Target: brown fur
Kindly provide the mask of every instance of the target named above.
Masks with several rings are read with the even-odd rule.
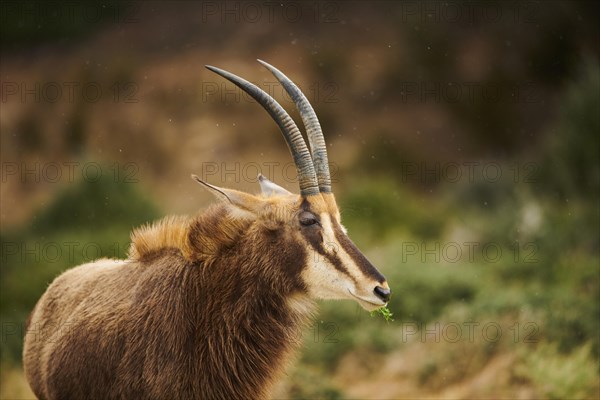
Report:
[[[215,206],[195,218],[168,218],[152,226],[140,228],[133,233],[129,261],[103,260],[68,270],[52,283],[33,311],[24,346],[24,365],[27,378],[35,394],[42,399],[122,398],[129,399],[201,398],[208,399],[250,399],[265,398],[291,352],[298,345],[300,330],[311,312],[312,304],[300,275],[307,255],[296,225],[282,223],[300,204],[297,197],[291,201],[273,200],[256,201],[261,208],[257,215],[223,204]],[[317,200],[315,207],[325,207],[323,200]]]

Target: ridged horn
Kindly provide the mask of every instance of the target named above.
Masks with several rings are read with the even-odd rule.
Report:
[[[302,136],[300,131],[293,120],[280,104],[268,94],[255,85],[233,74],[213,66],[206,65],[206,68],[225,78],[233,83],[256,100],[272,117],[279,127],[286,141],[295,163],[298,172],[300,192],[302,196],[319,194],[319,187],[315,171],[310,153]]]
[[[308,138],[314,166],[318,181],[320,191],[324,193],[331,193],[331,182],[326,145],[320,124],[313,108],[307,98],[297,86],[288,77],[275,67],[266,62],[259,59],[257,61],[267,68],[277,79],[282,85],[295,104],[298,110],[304,124]]]

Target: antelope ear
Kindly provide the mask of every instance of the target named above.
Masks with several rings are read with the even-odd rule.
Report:
[[[203,181],[196,175],[192,174],[191,177],[219,199],[225,201],[226,201],[239,208],[252,213],[257,213],[260,209],[261,203],[262,203],[260,199],[250,194],[231,189],[218,187]]]
[[[261,190],[261,193],[265,196],[269,197],[275,195],[291,195],[292,193],[280,186],[274,183],[268,179],[263,175],[259,173],[258,178]]]

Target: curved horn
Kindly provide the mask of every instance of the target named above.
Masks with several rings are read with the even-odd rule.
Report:
[[[320,191],[324,193],[331,193],[331,182],[326,145],[320,124],[313,108],[306,97],[298,87],[289,78],[276,68],[266,62],[259,59],[257,61],[267,68],[280,82],[294,102],[299,112],[306,130],[315,170],[318,180]]]
[[[318,183],[311,156],[299,130],[293,120],[277,101],[257,86],[235,75],[221,69],[206,64],[206,68],[218,74],[232,82],[255,99],[272,117],[279,127],[288,145],[298,171],[301,196],[314,195],[319,193]]]

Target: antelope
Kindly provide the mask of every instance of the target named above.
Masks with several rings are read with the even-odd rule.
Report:
[[[102,259],[67,270],[54,280],[35,306],[28,320],[23,351],[24,371],[33,392],[41,399],[123,398],[128,399],[249,399],[266,398],[300,344],[301,332],[315,313],[315,299],[351,299],[370,312],[384,306],[392,294],[385,278],[354,245],[340,221],[340,213],[332,192],[327,152],[322,131],[314,110],[301,90],[279,70],[264,61],[259,60],[278,80],[296,105],[306,130],[310,151],[294,121],[276,100],[255,85],[226,71],[211,66],[207,68],[232,82],[255,99],[271,116],[279,127],[293,157],[297,169],[300,194],[294,194],[259,174],[260,193],[256,195],[210,184],[193,175],[195,180],[220,200],[194,217],[169,217],[133,231],[127,260]]]

